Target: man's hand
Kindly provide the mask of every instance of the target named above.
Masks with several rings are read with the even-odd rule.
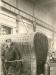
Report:
[[[5,59],[5,62],[7,62],[7,59]]]

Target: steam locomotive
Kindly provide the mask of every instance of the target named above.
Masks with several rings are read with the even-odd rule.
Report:
[[[12,41],[13,42],[14,42],[19,51],[21,58],[19,62],[17,58],[16,61],[17,62],[18,62],[22,63],[23,67],[22,66],[23,72],[22,74],[25,75],[39,75],[43,73],[44,73],[44,66],[46,62],[48,51],[48,38],[43,34],[39,32],[33,32],[35,33],[26,34],[12,35],[5,35],[0,37],[0,42],[3,43],[4,43],[6,39],[11,39]],[[14,59],[13,61],[15,61]],[[11,61],[10,63],[12,63]],[[45,75],[47,75],[46,73]]]

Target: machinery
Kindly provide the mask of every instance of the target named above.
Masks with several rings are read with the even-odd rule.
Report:
[[[0,42],[1,44],[5,42],[6,39],[11,39],[13,43],[14,42],[16,45],[16,46],[18,49],[20,53],[21,57],[21,59],[17,60],[19,59],[8,61],[6,61],[10,63],[17,62],[21,62],[23,66],[22,69],[23,70],[22,74],[25,75],[41,75],[39,74],[43,73],[46,75],[48,74],[46,73],[44,73],[44,70],[44,66],[46,62],[48,50],[48,41],[47,37],[43,34],[38,32],[33,32],[35,33],[26,34],[12,35],[5,35],[0,37]],[[50,71],[48,70],[49,71],[45,71],[46,72]]]

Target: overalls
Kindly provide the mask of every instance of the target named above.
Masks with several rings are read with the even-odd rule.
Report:
[[[8,60],[2,64],[4,64],[4,68],[5,74],[3,75],[21,75],[21,73],[22,61],[17,61],[20,60],[21,60],[21,56],[19,51],[15,44],[16,43],[12,44],[11,44],[10,48],[7,49],[9,50],[4,51],[4,60]]]

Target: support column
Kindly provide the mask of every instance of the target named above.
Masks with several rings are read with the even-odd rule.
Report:
[[[36,29],[36,24],[35,13],[35,4],[36,4],[33,0],[33,30],[35,33]]]
[[[16,32],[18,35],[19,31],[19,22],[20,16],[18,15],[16,17]],[[18,7],[20,0],[16,0],[16,8],[19,8],[19,5]],[[19,10],[18,14],[20,13],[20,12]]]

